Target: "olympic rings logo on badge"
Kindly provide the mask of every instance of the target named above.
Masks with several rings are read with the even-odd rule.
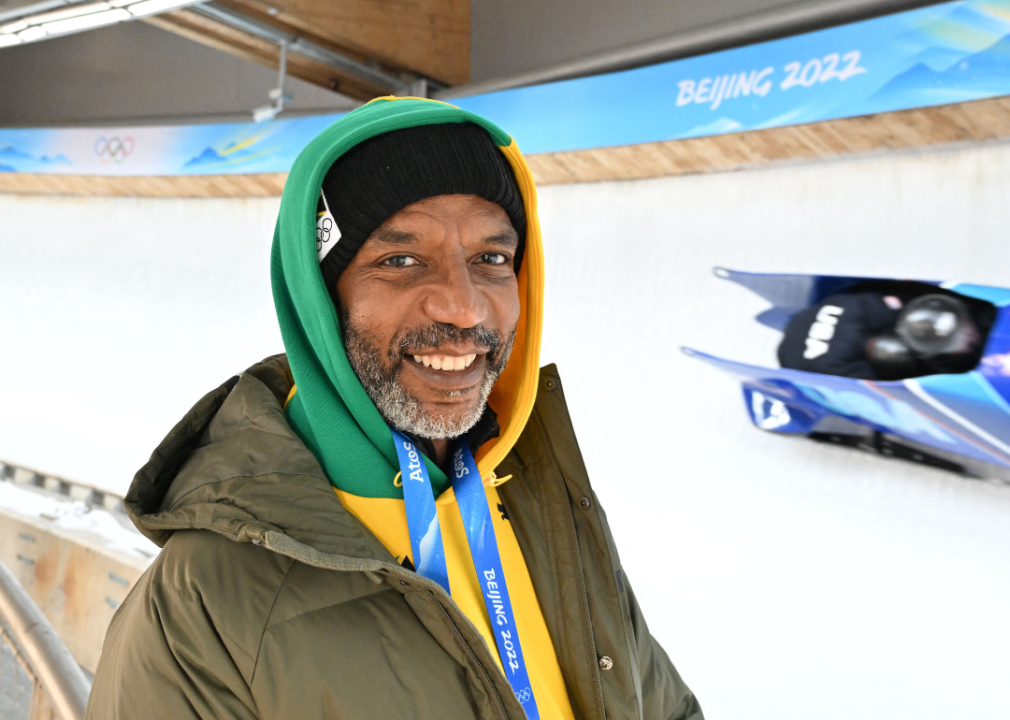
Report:
[[[135,140],[130,136],[121,139],[118,137],[107,138],[103,136],[97,139],[94,146],[94,151],[104,165],[113,162],[117,164],[122,164],[126,159],[135,150]]]
[[[531,689],[528,687],[515,694],[517,698],[521,704],[524,704],[530,700],[532,696]]]
[[[317,252],[321,251],[322,245],[328,242],[330,238],[333,222],[331,218],[327,216],[323,216],[317,223]]]

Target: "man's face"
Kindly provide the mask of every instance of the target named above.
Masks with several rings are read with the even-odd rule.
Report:
[[[518,282],[512,265],[518,237],[502,207],[472,195],[449,195],[426,199],[404,208],[372,233],[339,278],[337,288],[345,347],[356,374],[386,420],[400,430],[435,439],[461,436],[479,419],[490,389],[508,360],[520,313]]]

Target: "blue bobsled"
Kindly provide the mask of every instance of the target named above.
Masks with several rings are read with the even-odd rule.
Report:
[[[986,301],[996,307],[995,321],[988,333],[980,362],[974,369],[966,373],[929,375],[897,381],[872,381],[779,368],[768,368],[727,360],[684,347],[684,352],[735,376],[741,382],[747,411],[754,425],[765,430],[848,445],[972,475],[1010,479],[1010,289],[960,283],[916,281],[943,288],[966,297]],[[860,283],[889,279],[858,277],[745,273],[716,268],[715,275],[744,286],[773,304],[754,319],[781,332],[795,313]]]

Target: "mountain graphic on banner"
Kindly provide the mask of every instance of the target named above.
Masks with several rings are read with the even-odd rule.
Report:
[[[943,48],[929,48],[924,50],[912,58],[912,67],[924,66],[928,69],[938,72],[942,72],[947,70],[963,60],[969,54],[958,50]]]
[[[48,166],[64,164],[71,165],[71,161],[64,154],[58,154],[52,157],[45,155],[38,158],[29,153],[21,151],[11,145],[7,145],[0,149],[0,171],[4,172],[33,171],[38,171],[40,166]]]
[[[1010,94],[1010,34],[982,51],[968,56],[945,70],[935,70],[921,62],[894,78],[874,94],[873,99],[887,102],[918,103],[955,102],[993,95]]]
[[[684,135],[691,137],[722,134],[738,131],[744,128],[743,124],[729,117],[721,117],[713,121],[696,126],[687,131]]]
[[[256,154],[244,149],[236,143],[232,142],[225,146],[221,153],[212,147],[206,147],[201,153],[184,164],[184,168],[193,168],[216,165],[221,166],[239,163],[252,157]]]
[[[1010,32],[1010,18],[1004,12],[997,12],[985,2],[969,2],[957,6],[939,18],[903,33],[890,41],[893,46],[900,48],[912,62],[921,62],[934,70],[945,70],[956,64],[961,59],[990,47]]]
[[[33,159],[31,155],[18,150],[10,145],[0,148],[0,159],[13,160],[31,160]]]
[[[204,149],[202,153],[185,163],[183,167],[193,167],[211,164],[227,162],[225,157],[221,156],[217,151],[209,147]]]

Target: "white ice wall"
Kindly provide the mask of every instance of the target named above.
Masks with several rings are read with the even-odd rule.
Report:
[[[203,394],[260,358],[283,350],[270,296],[269,249],[278,201],[213,200],[59,199],[0,196],[0,458],[122,491],[166,433]]]
[[[682,344],[740,359],[772,364],[778,335],[749,320],[766,305],[745,290],[711,275],[712,265],[757,271],[816,272],[962,280],[1010,286],[1010,146],[846,161],[750,172],[641,182],[548,188],[541,194],[549,274],[545,358],[559,363],[586,461],[611,518],[624,563],[654,630],[714,720],[1010,718],[1010,522],[1010,489],[841,449],[763,433],[749,426],[737,382],[677,351]]]
[[[624,564],[652,627],[714,720],[1007,718],[1010,700],[1004,689],[1010,665],[1010,488],[762,432],[749,426],[735,382],[677,351],[682,344],[745,360],[772,362],[776,335],[749,320],[764,306],[746,291],[711,276],[713,264],[747,270],[878,274],[1010,285],[1010,248],[1002,236],[1010,221],[1010,146],[988,146],[952,151],[840,161],[747,172],[640,182],[546,188],[540,193],[549,275],[544,360],[558,362],[591,475],[615,529]],[[120,489],[168,428],[204,392],[258,358],[281,349],[269,295],[267,255],[277,201],[186,201],[21,199],[0,196],[0,457]]]

